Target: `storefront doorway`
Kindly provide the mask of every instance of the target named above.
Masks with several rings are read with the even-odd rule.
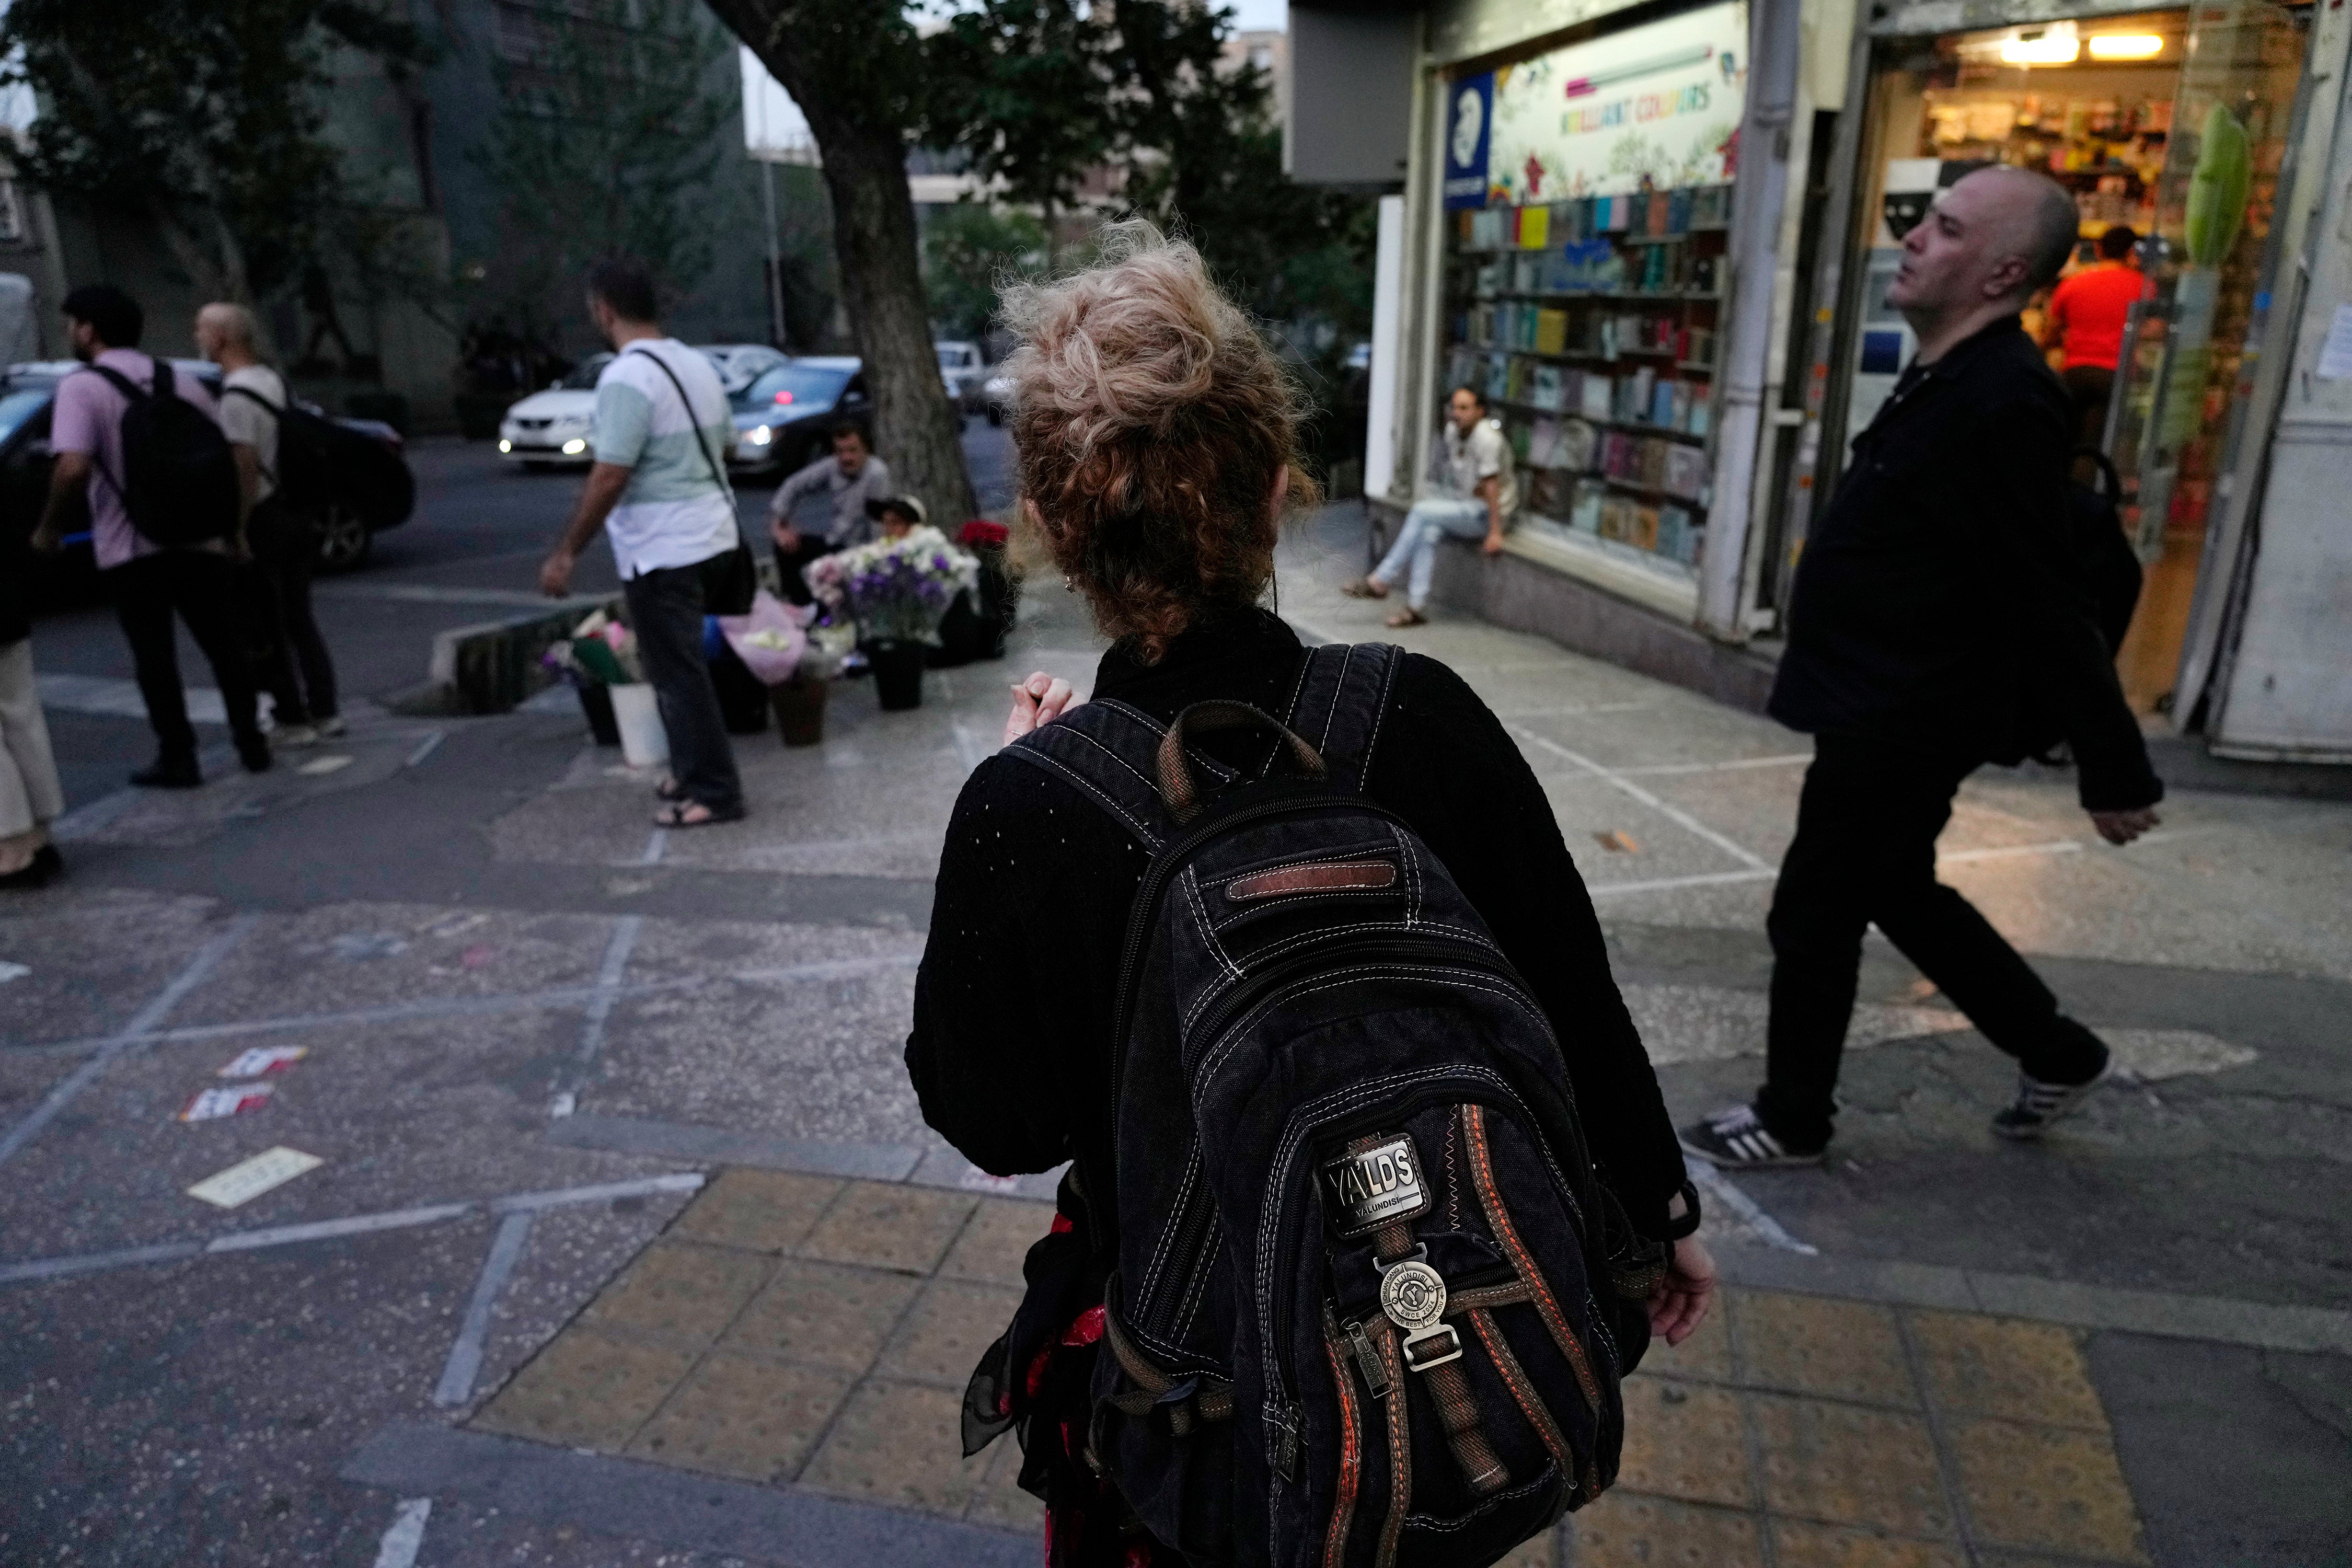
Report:
[[[2111,457],[2125,485],[2125,521],[2147,572],[2140,605],[2117,660],[2127,697],[2139,712],[2168,712],[2219,484],[2238,445],[2238,412],[2267,296],[2265,247],[2305,47],[2294,12],[2269,0],[2225,3],[1984,29],[1885,45],[1871,81],[1859,158],[1855,305],[1843,323],[1842,413],[1832,427],[1840,455],[1877,412],[1916,345],[1906,323],[1884,302],[1903,237],[1941,188],[1989,162],[2044,171],[2074,193],[2082,220],[2070,275],[2112,265],[2099,241],[2120,226],[2136,240],[2126,263],[2140,272],[2137,303],[2105,347],[2078,343],[2081,364],[2113,354],[2113,378],[2104,400],[2085,395],[2084,439]],[[2045,293],[2025,314],[2028,331],[2049,336],[2053,369],[2066,354]],[[2077,389],[2095,387],[2096,376],[2074,375]]]

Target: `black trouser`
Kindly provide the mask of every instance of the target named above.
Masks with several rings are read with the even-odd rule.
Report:
[[[2092,365],[2068,366],[2061,377],[2074,404],[2077,423],[2076,446],[2099,447],[2116,377],[2114,369]]]
[[[811,563],[842,547],[811,532],[801,531],[798,549],[789,551],[779,545],[772,545],[782,596],[788,603],[803,605],[813,602],[813,595],[802,574],[803,569]]]
[[[239,627],[235,569],[226,556],[199,549],[172,549],[137,558],[105,573],[133,658],[138,684],[163,759],[194,763],[197,740],[189,721],[178,667],[173,616],[177,612],[212,668],[230,728],[240,743],[259,741],[255,682]]]
[[[247,535],[266,591],[264,606],[269,616],[270,648],[260,682],[271,695],[275,721],[281,724],[309,723],[331,719],[338,712],[335,671],[313,615],[310,589],[317,554],[316,532],[307,519],[291,511],[273,497],[255,509],[248,521]]]
[[[1987,1037],[2036,1079],[2062,1083],[2085,1082],[2104,1066],[2106,1049],[2086,1028],[2060,1014],[2056,998],[2021,958],[1960,894],[1935,879],[1936,839],[1948,819],[1955,793],[1977,760],[1910,751],[1888,743],[1823,735],[1803,784],[1795,837],[1782,863],[1767,926],[1775,957],[1770,995],[1767,1081],[1754,1103],[1760,1119],[1783,1143],[1811,1149],[1829,1138],[1842,1049],[1855,998],[1864,929],[1873,921]]]
[[[646,679],[654,688],[671,752],[671,773],[687,797],[723,816],[740,811],[742,805],[740,784],[715,688],[703,651],[704,596],[700,564],[649,570],[624,583],[624,589]]]

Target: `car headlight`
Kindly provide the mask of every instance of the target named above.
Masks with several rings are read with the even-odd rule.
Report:
[[[510,454],[512,450],[512,443],[509,439],[502,437],[498,441],[498,450],[502,454]]]
[[[561,448],[562,455],[569,456],[577,456],[586,452],[588,444],[583,438],[574,438],[564,442]]]
[[[751,429],[745,437],[749,444],[755,446],[765,446],[771,443],[773,437],[773,431],[769,426],[761,425]]]

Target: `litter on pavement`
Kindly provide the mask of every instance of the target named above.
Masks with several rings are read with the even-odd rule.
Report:
[[[295,770],[299,774],[309,776],[320,776],[333,773],[350,765],[354,759],[348,755],[331,755],[318,758],[302,764]]]
[[[231,1117],[261,1109],[275,1093],[274,1086],[268,1084],[251,1084],[222,1089],[206,1089],[196,1093],[184,1106],[178,1116],[183,1122],[194,1122]]]
[[[289,1046],[256,1047],[245,1050],[218,1070],[216,1076],[223,1079],[251,1079],[284,1071],[307,1056],[307,1047]]]
[[[225,1209],[236,1207],[324,1163],[322,1158],[282,1145],[276,1146],[228,1168],[187,1189],[187,1194]]]
[[[0,961],[0,984],[5,984],[24,978],[33,972],[29,966],[7,961]]]

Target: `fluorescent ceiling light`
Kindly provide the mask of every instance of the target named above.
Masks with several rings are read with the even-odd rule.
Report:
[[[2158,35],[2121,34],[2092,37],[2088,41],[2088,49],[2092,58],[2099,60],[2141,60],[2154,58],[2163,51],[2164,39]]]
[[[2049,34],[2031,38],[2014,38],[2002,42],[1999,56],[2004,64],[2028,67],[2074,64],[2080,53],[2080,40],[2071,34]]]

